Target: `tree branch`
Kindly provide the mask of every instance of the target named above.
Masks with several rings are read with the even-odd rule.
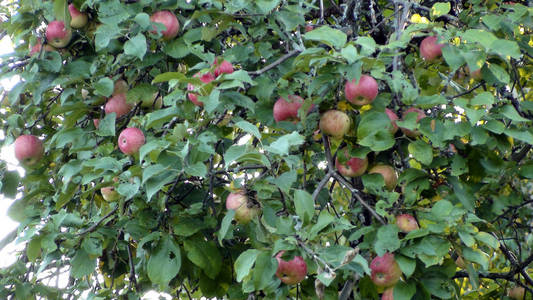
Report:
[[[253,76],[254,75],[261,75],[261,74],[266,72],[279,65],[288,59],[300,53],[302,51],[298,50],[293,50],[281,57],[279,59],[257,71],[249,71],[248,74]]]

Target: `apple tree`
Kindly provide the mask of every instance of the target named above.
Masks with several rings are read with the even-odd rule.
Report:
[[[0,270],[0,299],[141,299],[149,290],[165,293],[177,298],[288,299],[531,299],[533,292],[533,161],[533,83],[533,8],[526,3],[496,1],[272,0],[187,0],[161,1],[135,0],[7,1],[0,9],[0,37],[11,39],[16,51],[0,57],[1,77],[18,81],[11,89],[1,91],[1,146],[13,148],[21,168],[15,172],[8,161],[0,161],[0,193],[16,200],[7,213],[21,225],[0,242],[1,248],[10,243],[17,243],[16,262]]]

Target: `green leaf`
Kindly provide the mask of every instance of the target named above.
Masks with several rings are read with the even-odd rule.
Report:
[[[521,55],[520,49],[518,45],[515,41],[500,39],[498,39],[493,42],[492,43],[490,47],[492,51],[493,52],[500,55],[505,59],[508,59],[508,57],[512,57],[513,58],[518,59],[522,56]]]
[[[54,15],[56,20],[60,21],[64,21],[66,28],[70,28],[70,23],[71,17],[68,8],[69,3],[65,0],[54,0],[53,7]]]
[[[20,180],[20,176],[18,172],[19,171],[9,171],[5,170],[3,176],[0,186],[1,186],[0,193],[7,197],[15,199]]]
[[[500,243],[499,242],[495,237],[490,234],[486,232],[478,232],[475,237],[478,241],[480,241],[490,247],[496,250],[497,249],[500,247]]]
[[[484,270],[488,270],[489,266],[489,256],[485,253],[483,252],[479,249],[463,248],[462,252],[465,259],[469,261],[474,262],[480,265],[483,269]]]
[[[417,290],[416,285],[414,282],[410,281],[409,282],[399,281],[393,288],[393,299],[400,300],[410,300],[415,294]]]
[[[433,159],[433,149],[430,145],[425,142],[421,140],[417,140],[413,142],[412,142],[408,145],[408,149],[413,158],[426,165],[430,165]]]
[[[440,95],[433,95],[429,96],[421,96],[416,99],[414,103],[414,104],[423,109],[427,109],[432,108],[438,105],[446,104],[448,103],[447,99],[444,96]]]
[[[115,136],[115,131],[116,125],[115,127],[116,117],[116,113],[112,113],[110,114],[106,114],[104,118],[100,120],[98,128],[96,132],[97,136]]]
[[[339,30],[330,28],[329,26],[322,26],[306,33],[303,37],[307,40],[318,41],[324,43],[332,47],[339,49],[343,47],[346,43],[347,39],[347,35],[343,32]]]
[[[233,219],[235,214],[235,210],[227,210],[226,214],[222,220],[220,229],[217,234],[219,243],[222,247],[222,241],[226,236],[231,226],[231,223]]]
[[[75,278],[81,278],[90,274],[95,271],[96,265],[96,259],[91,259],[86,251],[81,249],[76,252],[76,255],[72,259],[70,266],[71,266],[70,275]]]
[[[114,84],[112,80],[108,77],[102,77],[95,85],[95,93],[103,96],[107,97],[111,96],[112,93],[114,88]]]
[[[160,240],[157,247],[149,257],[146,268],[148,277],[153,283],[161,286],[166,287],[170,281],[178,274],[181,266],[181,261],[180,250],[170,236],[164,235]]]
[[[243,120],[235,123],[235,125],[246,132],[251,134],[261,140],[261,134],[256,126],[249,122]]]
[[[393,252],[401,247],[401,243],[398,237],[398,227],[394,224],[387,224],[389,225],[382,226],[378,229],[376,242],[374,247],[376,252],[378,256],[383,256],[387,252]]]
[[[516,110],[513,105],[509,104],[505,105],[501,108],[501,113],[506,117],[512,120],[512,121],[521,122],[529,122],[531,121],[527,119],[522,117]]]
[[[355,41],[355,43],[361,46],[360,53],[361,56],[369,56],[375,52],[376,47],[376,43],[372,37],[363,36],[359,36]]]
[[[434,19],[438,17],[446,14],[450,11],[451,7],[450,3],[448,2],[443,2],[445,3],[440,2],[436,2],[432,7],[430,13],[432,18]]]
[[[466,41],[472,43],[478,43],[483,46],[486,50],[490,49],[493,42],[497,40],[496,36],[493,34],[487,31],[479,29],[470,29],[468,30],[462,34],[462,38]]]
[[[299,216],[302,221],[306,224],[310,222],[314,214],[314,203],[311,195],[307,192],[303,190],[296,190],[294,193],[294,203],[297,215]]]
[[[277,260],[273,257],[271,257],[269,252],[261,252],[257,257],[255,262],[255,266],[253,270],[252,276],[254,285],[256,290],[261,290],[274,283],[278,278],[274,279],[274,275],[277,269]]]
[[[416,260],[411,258],[406,257],[402,255],[395,255],[395,259],[398,264],[400,268],[407,278],[409,278],[414,272],[416,268]]]
[[[223,259],[222,258],[214,242],[210,241],[206,241],[202,238],[195,238],[191,239],[184,240],[184,249],[186,253],[188,259],[193,263],[205,271],[205,274],[212,279],[215,279],[221,269]]]
[[[390,129],[392,125],[390,120],[384,112],[371,111],[365,113],[361,116],[361,120],[357,128],[357,133],[358,143],[362,146],[370,147],[372,151],[383,151],[393,147],[395,143],[394,138],[389,129]]]
[[[266,150],[272,153],[278,154],[284,156],[289,154],[289,150],[291,146],[298,146],[304,143],[304,137],[297,132],[293,132],[293,133],[282,136],[268,146],[265,147]]]
[[[137,56],[142,61],[147,49],[146,37],[143,34],[139,33],[134,37],[126,42],[124,45],[124,53],[127,55]]]
[[[260,251],[256,249],[248,249],[240,254],[236,260],[234,264],[236,275],[236,279],[239,283],[249,274],[252,267],[257,257],[260,253]]]

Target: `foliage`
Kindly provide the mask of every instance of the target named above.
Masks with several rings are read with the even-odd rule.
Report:
[[[0,29],[15,42],[16,52],[1,57],[3,79],[19,75],[20,81],[11,91],[3,91],[0,116],[5,137],[1,144],[8,147],[21,133],[42,137],[46,154],[39,164],[25,167],[25,176],[6,170],[2,161],[1,193],[17,199],[8,214],[20,223],[16,239],[25,247],[14,264],[0,270],[0,299],[18,299],[79,297],[83,293],[90,299],[119,298],[137,299],[152,288],[180,298],[225,297],[232,299],[277,298],[376,299],[381,291],[370,280],[369,262],[376,256],[393,251],[404,276],[394,289],[394,299],[501,299],[514,284],[524,286],[531,298],[533,250],[533,170],[531,146],[533,142],[532,33],[533,8],[499,1],[366,1],[194,0],[190,1],[74,0],[75,5],[89,14],[89,25],[74,32],[73,40],[66,48],[29,55],[29,46],[44,38],[45,24],[55,20],[69,20],[66,0],[12,2],[2,8]],[[392,164],[400,175],[398,187],[389,192],[378,173],[352,179],[343,178],[333,164],[338,149],[347,146],[353,155],[368,156],[371,166],[379,163]],[[284,286],[276,276],[276,255],[281,249],[305,258],[309,276],[298,286]],[[357,108],[344,100],[344,83],[367,73],[378,81],[380,94],[372,104]],[[224,208],[227,194],[244,188],[263,213],[245,226],[232,221],[235,213]],[[319,116],[329,109],[344,110],[352,120],[352,129],[342,140],[331,140],[317,132]],[[124,116],[104,115],[103,107],[119,77],[130,83],[127,99],[135,108]],[[177,39],[163,40],[153,31],[149,16],[162,8],[177,13],[181,27]],[[299,122],[275,122],[271,111],[276,99],[294,94],[304,97]],[[136,156],[125,156],[117,147],[117,137],[125,127],[141,127],[147,141]],[[428,117],[416,122],[416,114],[410,114],[397,125],[421,133],[413,137],[389,132],[390,122],[383,110],[387,107],[401,115],[409,107],[422,108]],[[427,35],[437,35],[444,46],[442,58],[430,62],[420,59],[418,44]],[[193,75],[213,72],[215,58],[232,62],[236,70],[205,84]],[[404,235],[396,228],[394,216],[404,213],[414,214],[421,228]],[[104,201],[99,189],[113,185],[121,196],[117,202]],[[164,98],[163,108],[141,107],[141,102],[156,93]],[[45,279],[66,271],[69,285],[59,288]],[[205,106],[199,108],[187,99],[189,82]],[[464,270],[454,263],[458,257],[465,262]],[[481,79],[469,74],[481,68]],[[93,124],[94,118],[102,118],[97,130]]]

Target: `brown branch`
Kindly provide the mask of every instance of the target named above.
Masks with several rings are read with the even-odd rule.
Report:
[[[103,223],[105,220],[106,219],[113,214],[118,210],[118,203],[113,209],[98,221],[94,224],[85,230],[75,235],[80,236],[81,236],[91,232],[95,231],[99,225]]]

